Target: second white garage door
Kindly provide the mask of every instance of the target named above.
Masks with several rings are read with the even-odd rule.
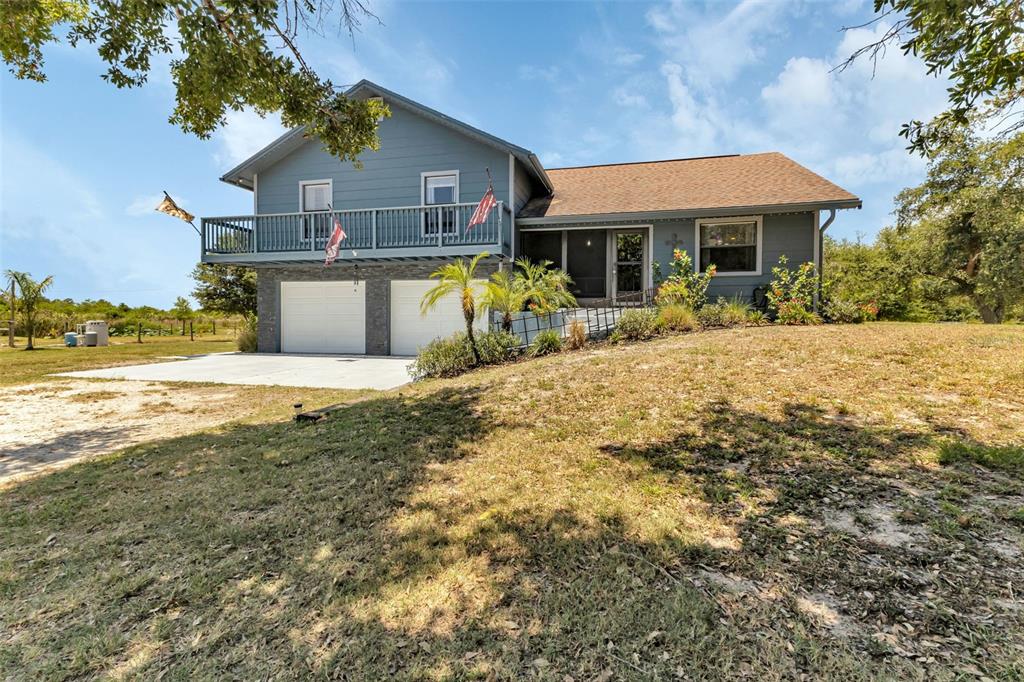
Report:
[[[281,282],[281,350],[287,353],[322,353],[365,354],[365,282]]]
[[[390,350],[392,355],[415,355],[419,349],[435,339],[449,336],[465,328],[460,296],[453,294],[441,301],[429,312],[422,316],[420,306],[424,294],[437,283],[432,280],[393,280],[391,284],[390,297]],[[476,327],[484,331],[487,326],[486,319],[477,319]],[[478,287],[482,289],[482,280]]]

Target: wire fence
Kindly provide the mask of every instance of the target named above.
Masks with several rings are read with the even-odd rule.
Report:
[[[657,288],[650,288],[642,291],[626,293],[608,298],[585,300],[575,307],[562,309],[547,313],[520,312],[511,317],[511,332],[520,338],[520,349],[529,346],[540,332],[554,330],[562,338],[568,337],[574,325],[581,325],[589,340],[604,339],[611,334],[623,314],[628,310],[655,307]],[[767,311],[766,291],[761,287],[755,287],[748,303],[754,310]],[[491,310],[489,324],[492,331],[504,330],[507,323],[503,314]]]
[[[615,328],[623,313],[628,310],[653,307],[656,289],[652,289],[629,293],[603,299],[585,300],[575,307],[545,313],[523,312],[515,314],[511,317],[511,332],[520,338],[520,347],[529,346],[539,333],[549,330],[555,331],[560,337],[565,338],[570,334],[574,325],[581,325],[589,340],[606,338]],[[503,314],[491,310],[490,319],[490,330],[503,330],[507,324]]]

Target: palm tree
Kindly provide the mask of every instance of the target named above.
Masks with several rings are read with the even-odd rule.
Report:
[[[532,293],[527,287],[525,281],[520,274],[509,271],[500,271],[493,274],[491,280],[486,283],[483,295],[483,302],[490,309],[502,314],[502,329],[508,333],[512,330],[514,314],[522,311],[531,297]]]
[[[523,280],[523,286],[529,293],[529,302],[534,304],[536,310],[540,312],[552,312],[561,308],[576,306],[576,300],[569,289],[573,281],[564,270],[549,267],[553,262],[546,260],[534,263],[525,258],[520,258],[516,262]]]
[[[444,298],[453,293],[460,293],[462,311],[465,320],[467,337],[476,363],[480,363],[480,356],[473,330],[473,325],[477,312],[473,283],[476,276],[476,269],[480,260],[489,256],[488,252],[482,252],[468,262],[462,258],[438,268],[430,277],[438,280],[437,284],[424,294],[421,304],[421,313],[425,314]],[[480,312],[486,310],[486,303],[481,301]]]
[[[28,273],[11,270],[7,270],[5,274],[8,279],[14,281],[20,291],[22,314],[25,322],[27,334],[27,341],[26,350],[34,350],[33,341],[37,310],[37,306],[42,300],[44,291],[53,284],[53,276],[49,276],[38,282],[34,281]]]

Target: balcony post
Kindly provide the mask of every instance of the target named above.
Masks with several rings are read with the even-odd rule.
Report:
[[[438,231],[438,247],[441,248],[443,247],[443,233],[444,227],[442,209],[437,207],[436,212],[436,223]]]
[[[503,202],[499,201],[497,206],[498,212],[498,227],[496,243],[498,247],[499,253],[503,254],[503,227],[504,209]]]
[[[201,256],[205,256],[207,251],[206,246],[206,219],[202,217],[201,222],[201,229],[200,233],[201,241]]]
[[[252,218],[252,228],[251,232],[252,240],[252,251],[254,254],[259,252],[259,244],[257,228],[259,220],[255,214]]]
[[[377,246],[377,210],[373,209],[371,212],[371,241],[372,249],[376,250]]]

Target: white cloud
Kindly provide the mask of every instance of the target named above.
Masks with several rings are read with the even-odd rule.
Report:
[[[614,89],[612,93],[612,97],[617,104],[624,107],[639,108],[646,108],[648,105],[647,99],[644,95],[637,92],[624,86],[619,86]]]
[[[722,16],[716,13],[720,5],[712,4],[708,10],[700,11],[682,0],[675,0],[667,7],[656,7],[646,14],[647,21],[659,36],[659,42],[668,59],[674,62],[686,65],[690,85],[706,89],[718,88],[736,78],[742,70],[758,61],[765,51],[763,37],[781,32],[785,23],[781,16],[792,6],[775,0],[743,0]]]
[[[532,65],[520,65],[517,70],[518,77],[523,80],[539,80],[549,82],[555,82],[560,76],[560,68],[554,65],[545,67]]]
[[[644,59],[644,55],[640,53],[623,48],[616,48],[612,54],[612,60],[615,65],[625,67],[634,66]]]
[[[214,134],[219,147],[214,156],[215,162],[226,170],[250,157],[285,132],[285,128],[275,114],[265,118],[250,109],[239,111],[233,111],[228,114],[226,124]]]
[[[137,217],[147,215],[154,211],[163,199],[163,192],[137,196],[129,205],[125,207],[125,213],[130,216]],[[179,197],[175,199],[181,207],[187,205],[187,200]]]

